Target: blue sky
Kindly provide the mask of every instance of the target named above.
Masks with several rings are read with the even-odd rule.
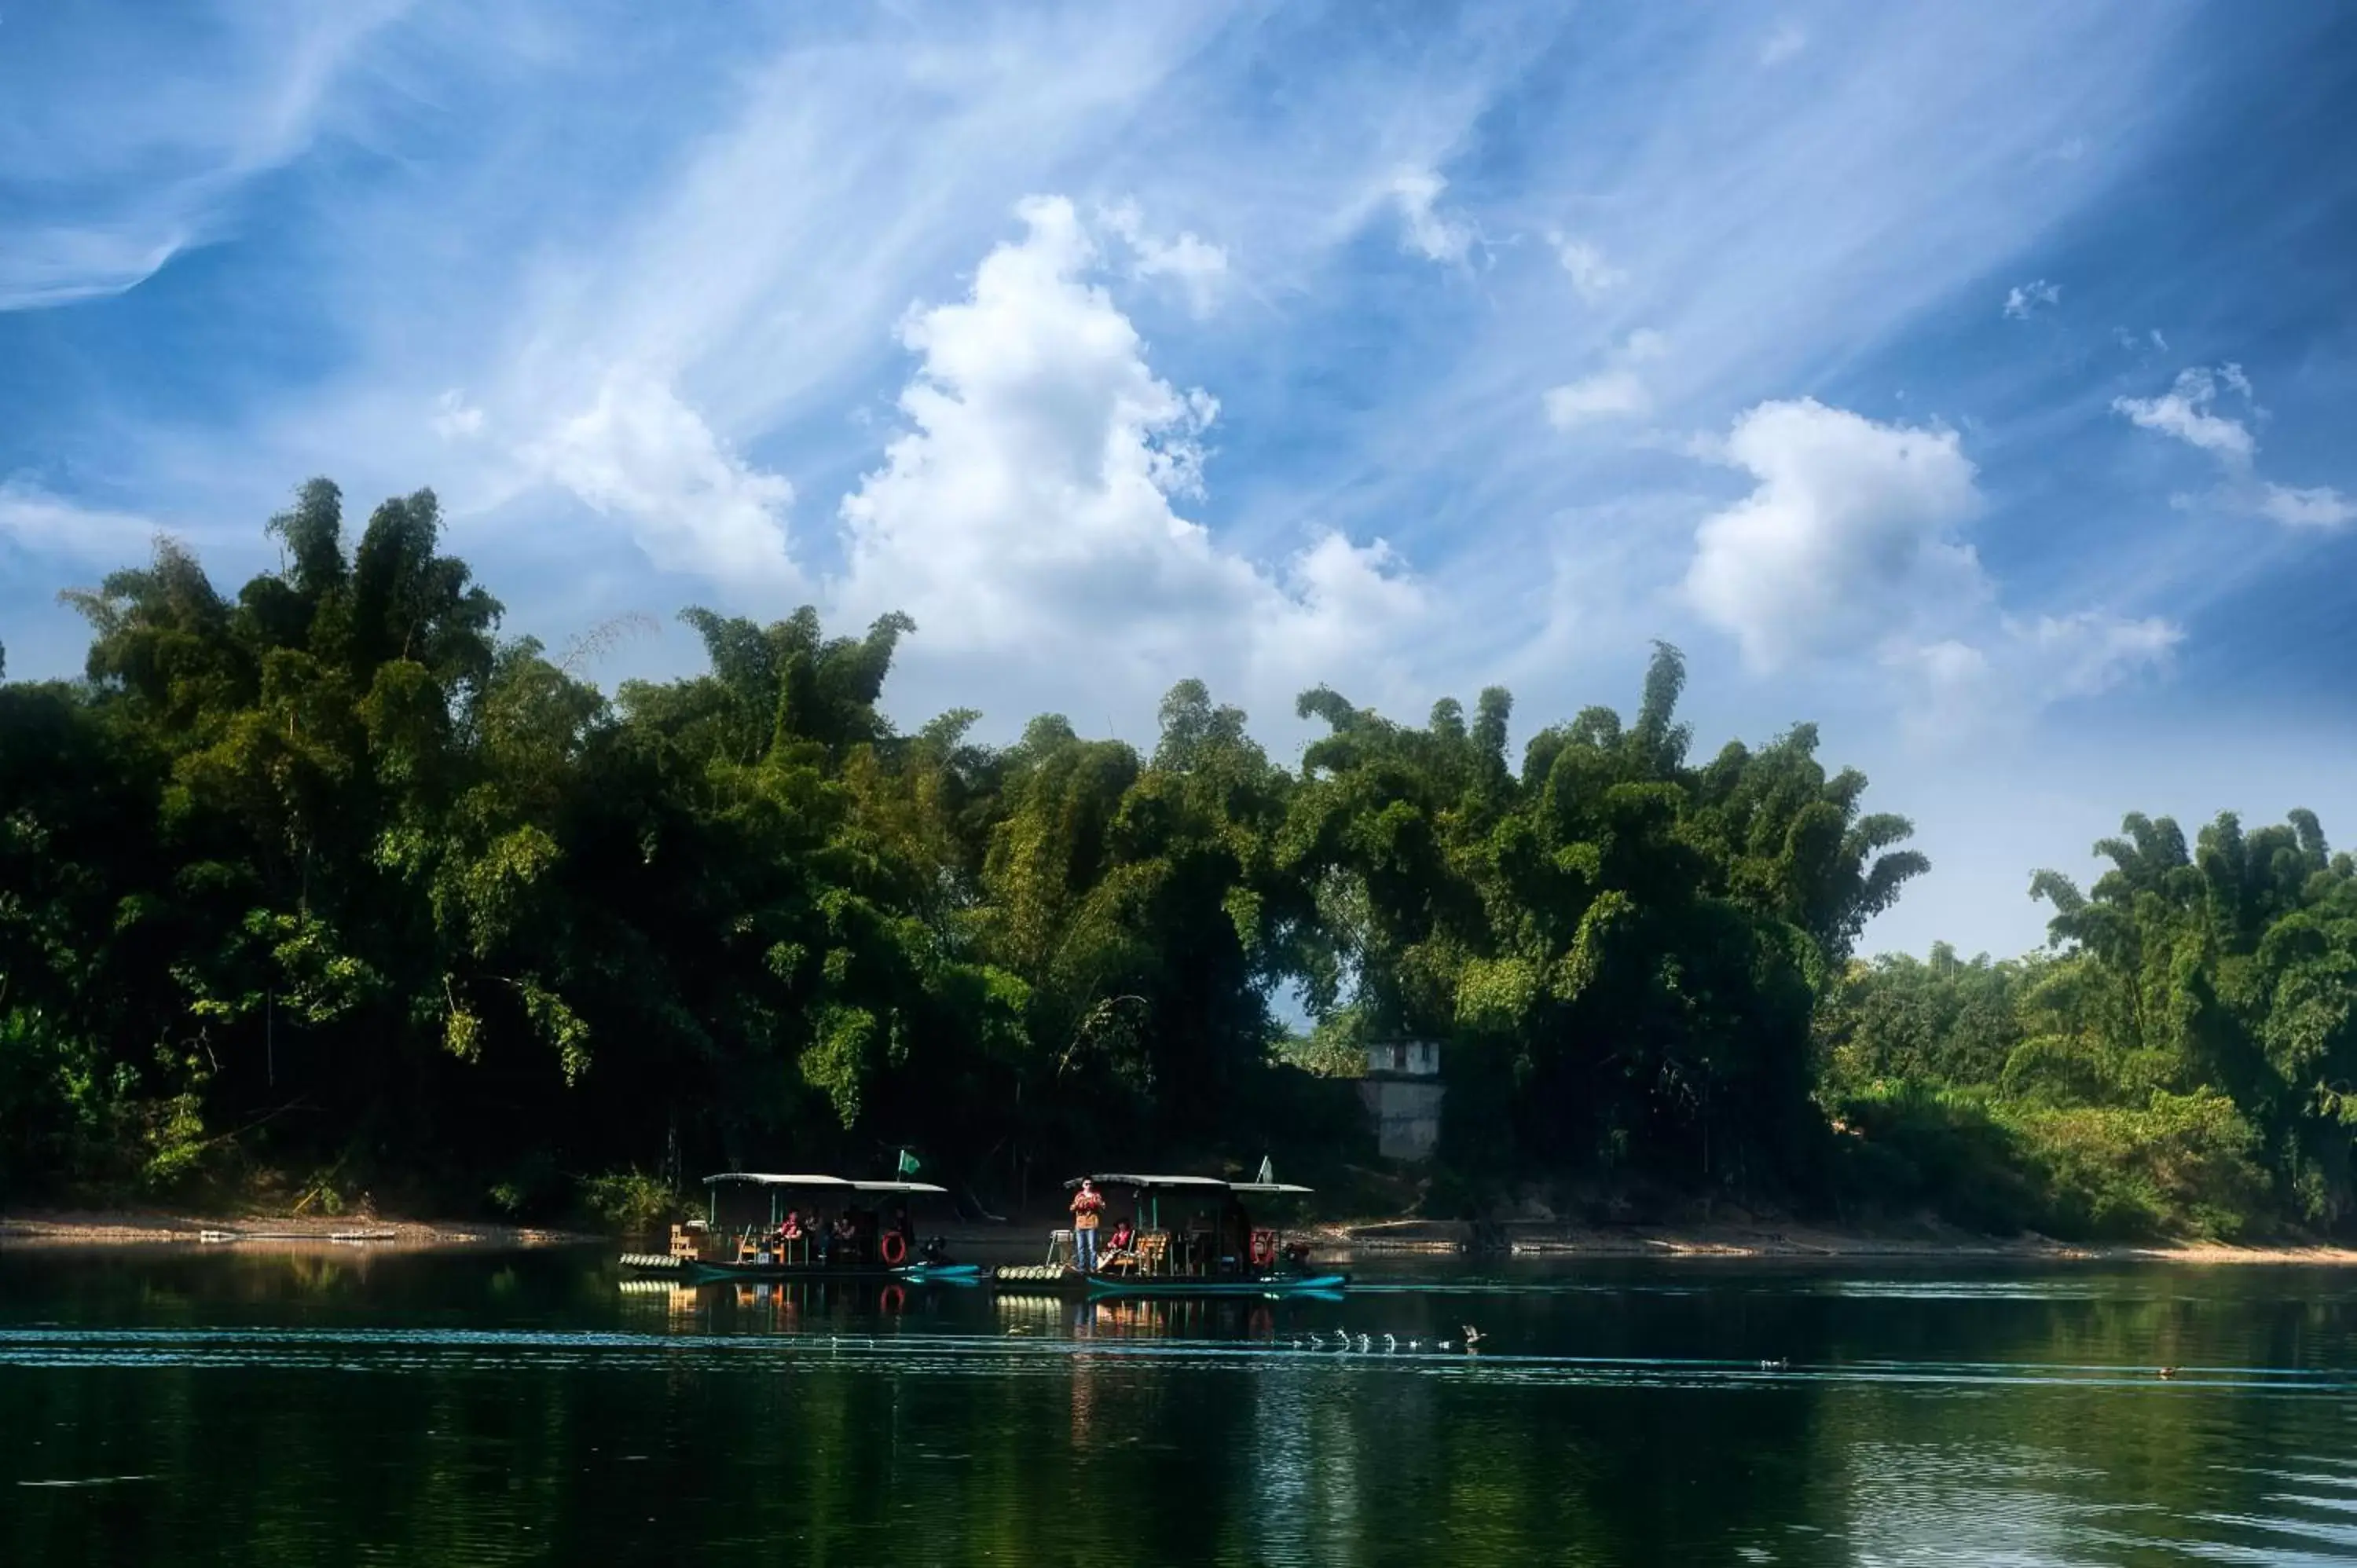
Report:
[[[337,478],[352,510],[427,485],[518,633],[557,645],[627,611],[663,622],[606,657],[600,680],[694,668],[684,603],[772,618],[809,601],[846,629],[895,607],[919,622],[888,698],[904,724],[969,703],[1004,736],[1038,711],[1142,740],[1161,690],[1191,673],[1245,707],[1281,756],[1302,740],[1290,697],[1318,681],[1402,716],[1502,681],[1524,733],[1596,701],[1628,706],[1653,637],[1685,649],[1702,743],[1817,721],[1829,760],[1861,765],[1936,864],[1868,942],[2017,950],[2041,939],[2031,867],[2076,871],[2126,810],[2268,820],[2304,803],[2357,843],[2351,687],[2357,411],[2357,13],[2331,4],[1517,5],[694,5],[52,0],[0,13],[0,631],[12,677],[72,673],[84,639],[54,597],[177,533],[227,583],[274,563],[260,525],[308,475]]]

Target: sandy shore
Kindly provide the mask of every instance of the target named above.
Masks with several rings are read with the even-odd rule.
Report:
[[[111,1211],[59,1211],[0,1216],[0,1247],[102,1247],[173,1244],[242,1245],[350,1245],[412,1249],[458,1247],[490,1249],[561,1245],[597,1240],[597,1237],[544,1229],[368,1217],[257,1216],[203,1218],[167,1214]]]
[[[1943,1227],[1917,1226],[1902,1233],[1781,1223],[1587,1228],[1551,1224],[1514,1224],[1504,1227],[1504,1245],[1516,1256],[1544,1257],[1921,1260],[1974,1259],[2068,1262],[2142,1261],[2207,1264],[2287,1264],[2357,1266],[2357,1248],[2319,1244],[2244,1246],[2204,1241],[2157,1241],[2132,1243],[2071,1243],[2034,1235],[1998,1239]],[[1405,1221],[1322,1226],[1314,1230],[1320,1251],[1363,1252],[1456,1252],[1472,1244],[1471,1227]]]
[[[1605,1258],[2098,1262],[2357,1266],[2357,1248],[2329,1245],[2232,1245],[2213,1242],[2069,1243],[2033,1235],[1998,1239],[1930,1224],[1889,1231],[1816,1227],[1790,1222],[1595,1227],[1523,1222],[1504,1226],[1502,1239],[1512,1256]],[[163,1245],[358,1245],[393,1249],[464,1248],[487,1250],[613,1242],[613,1238],[543,1229],[372,1217],[204,1217],[115,1211],[59,1211],[0,1216],[0,1247],[103,1247]],[[1471,1251],[1476,1236],[1469,1225],[1415,1220],[1373,1220],[1315,1225],[1305,1231],[1320,1255],[1458,1254]],[[1031,1246],[1033,1230],[1012,1226],[948,1228],[951,1244],[995,1250]]]

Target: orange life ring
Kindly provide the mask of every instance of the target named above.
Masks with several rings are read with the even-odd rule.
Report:
[[[879,1244],[879,1250],[882,1259],[888,1265],[899,1266],[906,1260],[908,1250],[906,1239],[896,1230],[884,1233]]]
[[[1276,1256],[1276,1234],[1274,1230],[1257,1230],[1253,1232],[1251,1240],[1251,1256],[1255,1266],[1267,1267],[1275,1263]]]

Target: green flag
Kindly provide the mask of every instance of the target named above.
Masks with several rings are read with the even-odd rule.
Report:
[[[905,1148],[899,1152],[899,1159],[898,1173],[902,1177],[914,1176],[920,1168],[919,1161]]]

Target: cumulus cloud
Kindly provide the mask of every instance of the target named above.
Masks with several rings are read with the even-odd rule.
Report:
[[[1191,306],[1198,317],[1210,314],[1228,276],[1228,257],[1224,248],[1207,242],[1190,231],[1182,231],[1175,240],[1165,240],[1147,231],[1142,212],[1135,201],[1124,201],[1100,213],[1101,225],[1122,240],[1132,253],[1131,274],[1141,278],[1168,277],[1178,283],[1187,292]]]
[[[2233,467],[2246,467],[2256,451],[2256,443],[2248,427],[2240,421],[2213,412],[2222,381],[2248,398],[2251,386],[2238,365],[2228,364],[2216,372],[2198,367],[2182,371],[2169,392],[2148,399],[2116,397],[2111,406],[2139,427],[2159,433],[2209,453]]]
[[[1381,648],[1424,608],[1425,593],[1388,546],[1324,533],[1273,574],[1222,548],[1175,504],[1200,493],[1217,402],[1201,391],[1180,392],[1153,373],[1135,328],[1089,274],[1103,260],[1067,199],[1034,197],[1017,208],[1027,232],[987,253],[965,298],[913,312],[900,336],[920,364],[899,402],[907,426],[842,507],[848,562],[834,599],[855,615],[906,608],[923,628],[920,654],[1019,651],[1090,674],[1117,661],[1162,682],[1187,673],[1261,676],[1280,683]]]
[[[619,516],[649,559],[661,568],[745,582],[787,584],[795,578],[785,517],[795,492],[786,478],[754,468],[738,456],[662,376],[626,366],[607,373],[591,405],[560,422],[518,454],[526,468],[539,479],[563,487],[600,514]]]
[[[1737,419],[1723,455],[1760,481],[1749,496],[1703,521],[1684,586],[1703,618],[1736,636],[1754,669],[1771,670],[1803,655],[1873,639],[1907,625],[1923,606],[1980,601],[1988,592],[1973,549],[1950,536],[1981,507],[1974,470],[1954,433],[1878,424],[1856,413],[1805,399],[1760,404]]]
[[[1437,204],[1448,183],[1440,175],[1428,169],[1407,169],[1394,176],[1388,191],[1400,212],[1404,226],[1402,247],[1438,263],[1458,263],[1468,256],[1475,234],[1471,227],[1461,220],[1442,214]]]
[[[1598,246],[1586,241],[1556,233],[1548,236],[1562,267],[1569,274],[1575,289],[1585,300],[1594,302],[1628,280],[1628,273],[1612,265]]]
[[[2024,285],[2016,285],[2009,292],[2002,310],[2004,317],[2010,319],[2026,320],[2038,309],[2058,306],[2061,293],[2061,286],[2041,278]]]
[[[1880,424],[1849,412],[1805,400],[1762,404],[1740,417],[1718,455],[1750,471],[1760,482],[1749,496],[1703,522],[1684,590],[1702,617],[1736,636],[1753,669],[1775,669],[1807,654],[1869,655],[1898,682],[1905,727],[1921,739],[1977,733],[1995,722],[2019,723],[2049,703],[2095,694],[2169,659],[2183,633],[2166,619],[2125,618],[2099,608],[2020,618],[2005,612],[1973,549],[1954,533],[1981,509],[1975,469],[1954,433]]]

